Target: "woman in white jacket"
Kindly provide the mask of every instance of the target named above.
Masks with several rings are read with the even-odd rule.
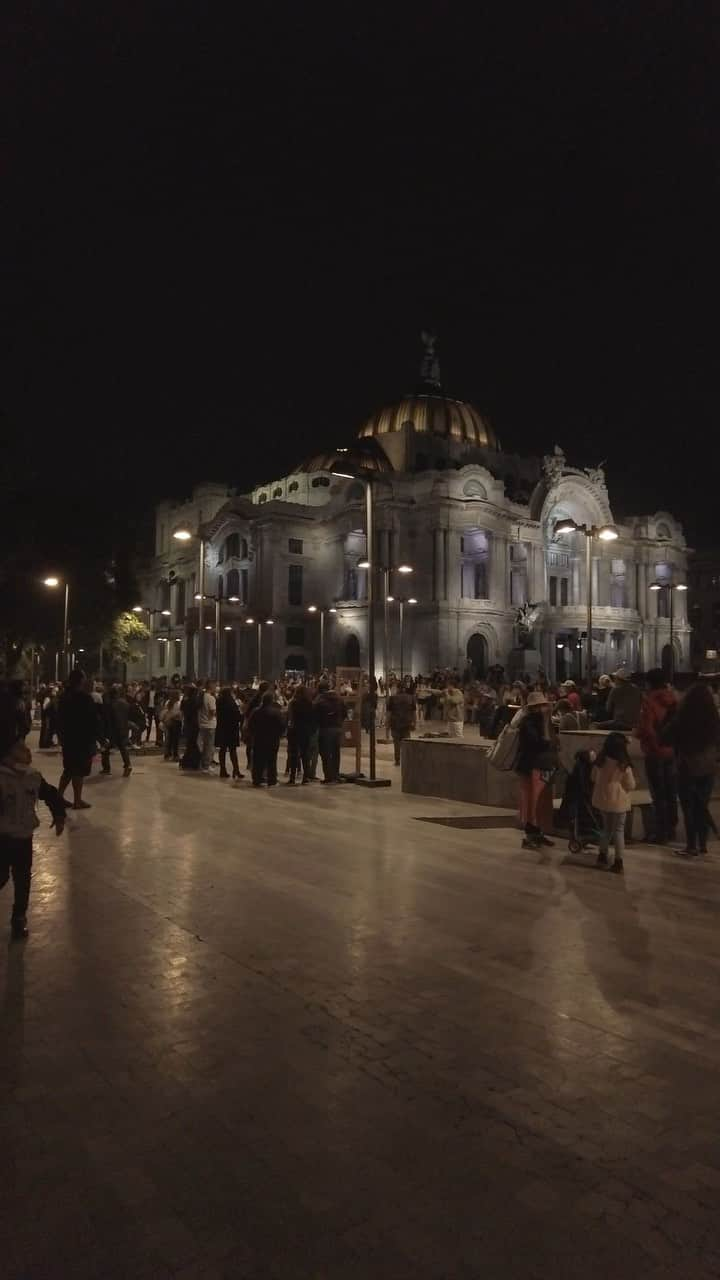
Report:
[[[608,854],[610,842],[614,847],[615,857],[610,869],[617,874],[623,874],[625,818],[631,807],[630,793],[635,789],[636,785],[628,754],[626,739],[623,733],[611,731],[597,757],[593,771],[593,806],[602,816],[603,827],[600,836],[600,850],[597,860],[597,866],[605,867],[609,865]]]

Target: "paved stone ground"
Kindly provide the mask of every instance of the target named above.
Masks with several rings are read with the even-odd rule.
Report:
[[[479,815],[476,807],[354,788],[234,789],[216,779],[185,777],[158,759],[147,759],[127,782],[118,776],[88,784],[92,806],[62,839],[39,834],[29,942],[0,949],[2,1104],[0,1108],[0,1274],[11,1279],[277,1277],[283,1280],[438,1280],[443,1277],[673,1277],[697,1280],[720,1274],[719,1005],[719,854],[690,866],[665,851],[635,848],[624,880],[570,860],[564,845],[541,855],[521,850],[513,829],[462,830],[416,819]],[[42,765],[52,780],[60,763],[55,756]]]

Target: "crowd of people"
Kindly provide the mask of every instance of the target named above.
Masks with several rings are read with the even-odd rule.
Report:
[[[621,874],[636,781],[627,744],[637,738],[652,801],[652,830],[645,829],[645,839],[663,845],[675,844],[680,808],[684,819],[685,847],[674,851],[690,859],[705,853],[713,823],[709,807],[720,745],[720,722],[718,688],[698,679],[681,697],[659,669],[633,677],[623,670],[599,677],[588,690],[569,680],[552,685],[542,672],[509,682],[500,666],[481,681],[456,669],[375,681],[359,700],[357,686],[325,671],[312,678],[219,685],[214,681],[93,682],[77,667],[63,686],[41,686],[33,702],[19,681],[0,689],[0,888],[12,874],[16,891],[11,924],[14,936],[25,937],[37,802],[47,802],[58,834],[62,831],[67,808],[88,809],[82,788],[98,755],[102,773],[111,773],[113,753],[119,754],[124,778],[131,777],[133,754],[151,743],[184,772],[198,771],[241,784],[240,754],[243,748],[252,787],[277,786],[280,742],[287,740],[286,785],[341,782],[341,751],[344,720],[359,715],[361,729],[385,731],[393,741],[395,765],[400,764],[402,743],[415,729],[461,737],[467,724],[497,743],[512,734],[512,766],[518,775],[523,847],[537,849],[553,843],[554,800],[562,774],[559,761],[559,733],[591,727],[608,731],[599,754],[578,751],[577,767],[587,786],[587,810],[595,815],[596,829],[584,843],[598,845],[597,864]],[[63,768],[57,790],[33,767],[25,741],[35,717],[40,725],[40,748],[61,747]],[[563,805],[567,819],[573,786],[567,785]]]

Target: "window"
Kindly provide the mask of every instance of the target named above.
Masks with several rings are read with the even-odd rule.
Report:
[[[299,488],[299,482],[293,480],[289,485],[289,492],[292,493],[297,492]]]
[[[248,544],[247,540],[243,537],[240,544],[240,558],[244,560],[248,559]]]
[[[224,545],[223,547],[222,543],[218,551],[217,563],[219,564],[223,563],[225,551]]]
[[[557,606],[558,600],[558,580],[556,576],[550,576],[549,581],[549,600],[551,606]]]
[[[511,595],[511,604],[518,607],[524,604],[525,600],[525,585],[526,575],[524,570],[521,571],[516,569],[511,571],[510,577]]]
[[[259,496],[258,500],[258,504],[261,505],[267,502],[268,498],[267,494],[264,493]]]
[[[657,597],[657,617],[664,619],[669,618],[670,610],[670,588],[667,586],[662,586],[660,590],[655,593]]]
[[[182,667],[182,647],[183,643],[181,638],[177,638],[173,641],[174,651],[174,665],[177,669]]]
[[[313,488],[323,487],[327,487],[330,485],[330,481],[328,477],[324,476],[316,476],[311,482]]]
[[[303,539],[291,538],[288,541],[288,551],[292,554],[303,555]]]
[[[228,572],[226,580],[226,589],[228,597],[236,596],[240,596],[240,575],[238,569],[233,569]]]
[[[167,641],[163,639],[158,639],[156,643],[157,645],[157,659],[158,665],[161,669],[165,667],[166,663],[167,650],[168,646]]]
[[[295,626],[290,626],[286,628],[286,644],[289,646],[296,646],[303,647],[305,643],[305,632],[303,627]]]
[[[273,491],[272,495],[274,499],[282,498],[282,487],[276,487]]]
[[[350,600],[358,600],[358,572],[356,568],[352,567],[346,569],[344,598]]]
[[[243,604],[247,604],[249,597],[248,591],[249,575],[248,569],[242,568],[240,576],[240,583],[241,587],[240,594],[241,600]]]
[[[164,580],[159,584],[158,595],[160,609],[166,609],[170,608],[170,597],[171,585],[168,580]]]
[[[303,566],[295,563],[288,566],[288,604],[296,606],[302,605],[303,599]]]
[[[177,582],[176,607],[175,619],[177,624],[182,624],[185,620],[186,605],[185,601],[186,597],[186,584],[184,579]]]
[[[239,535],[236,531],[228,536],[225,543],[225,555],[227,559],[238,558],[240,554],[240,542]]]
[[[560,579],[560,601],[561,605],[568,605],[569,599],[569,580],[564,577]]]
[[[487,579],[487,566],[484,561],[474,564],[474,595],[476,599],[486,599],[488,596]]]

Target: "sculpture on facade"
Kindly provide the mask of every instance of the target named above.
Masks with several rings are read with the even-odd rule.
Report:
[[[516,610],[515,623],[518,647],[525,649],[533,648],[533,629],[539,617],[539,603],[526,602]]]
[[[594,484],[606,487],[606,480],[604,468],[605,464],[605,459],[596,468],[585,468],[585,473],[590,482]]]
[[[544,474],[549,484],[555,484],[561,479],[566,467],[566,457],[564,451],[556,444],[553,453],[544,456],[542,465]]]

